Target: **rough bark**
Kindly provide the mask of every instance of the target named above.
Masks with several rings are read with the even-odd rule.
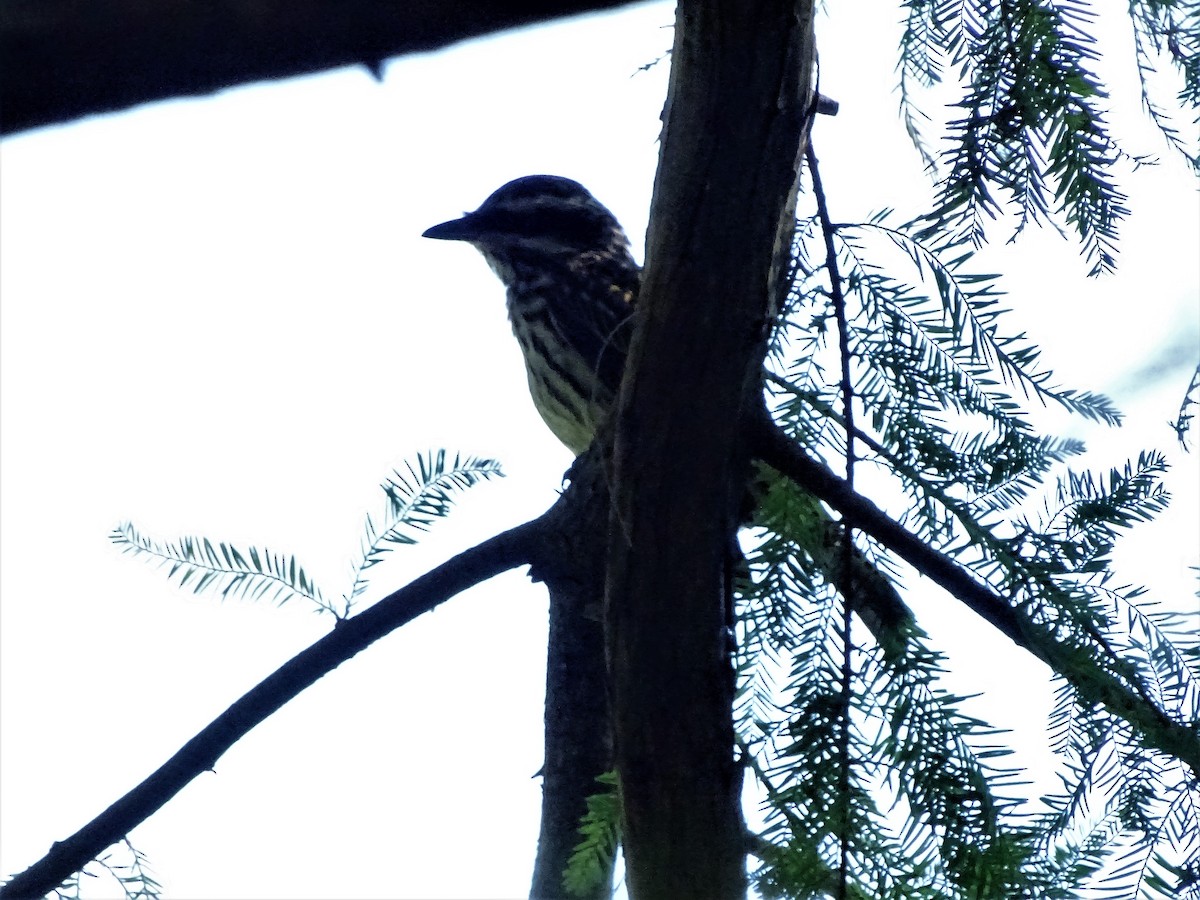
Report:
[[[614,461],[614,503],[610,532],[606,619],[616,758],[623,799],[623,838],[629,890],[635,900],[744,897],[746,847],[740,811],[740,779],[733,752],[727,558],[746,469],[741,424],[761,393],[761,366],[781,252],[789,246],[797,166],[810,99],[812,58],[811,3],[791,0],[683,0],[678,8],[671,75],[637,323],[618,407]]]
[[[630,0],[417,0],[219,0],[5,0],[0,6],[0,57],[4,62],[4,77],[0,81],[0,135],[174,97],[202,95],[249,82],[303,75],[345,65],[365,65],[377,73],[384,60],[400,54],[437,49],[460,40],[558,17],[626,5]]]

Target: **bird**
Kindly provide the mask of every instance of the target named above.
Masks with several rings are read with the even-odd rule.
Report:
[[[556,176],[531,175],[508,182],[489,196],[477,210],[425,230],[423,237],[467,242],[475,246],[505,286],[509,319],[523,356],[530,393],[535,406],[550,431],[576,456],[585,452],[615,399],[624,366],[640,274],[626,234],[614,215],[576,181]]]
[[[560,176],[528,174],[498,187],[475,211],[428,228],[422,237],[469,243],[477,249],[505,287],[509,321],[522,352],[530,393],[536,408],[549,430],[577,457],[587,449],[616,401],[628,349],[641,276],[627,234],[615,216],[579,182]],[[852,549],[848,600],[885,650],[899,650],[915,625],[907,607],[888,578],[857,548]],[[813,496],[802,491],[798,495],[806,526],[794,538],[834,586],[846,585],[842,529]]]

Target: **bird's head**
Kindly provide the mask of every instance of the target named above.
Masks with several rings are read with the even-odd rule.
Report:
[[[473,244],[506,281],[514,269],[574,266],[577,261],[592,256],[614,257],[632,266],[628,239],[615,217],[580,184],[567,178],[544,175],[531,175],[511,181],[492,193],[478,209],[459,218],[433,226],[422,234],[428,238],[463,241]]]

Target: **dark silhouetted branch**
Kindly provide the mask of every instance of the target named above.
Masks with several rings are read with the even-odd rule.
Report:
[[[352,618],[340,621],[333,631],[290,660],[228,708],[149,777],[72,836],[54,844],[46,856],[0,888],[0,896],[6,900],[43,897],[172,799],[180,790],[200,774],[213,768],[220,757],[248,732],[333,669],[384,636],[468,588],[537,557],[542,526],[541,518],[499,534],[460,554]]]
[[[203,95],[246,83],[297,76],[349,65],[363,65],[378,76],[386,59],[402,54],[434,50],[461,40],[560,17],[624,6],[629,0],[419,0],[223,0],[5,0],[0,6],[0,55],[5,69],[0,84],[0,134],[7,134],[164,99]]]
[[[590,796],[603,790],[596,778],[612,769],[611,721],[606,684],[603,619],[604,575],[609,499],[607,479],[601,461],[601,441],[577,460],[569,474],[572,483],[559,501],[546,513],[538,558],[530,576],[545,581],[550,596],[544,729],[545,753],[542,775],[543,797],[539,837],[530,893],[531,900],[557,900],[566,896],[562,876],[581,837],[579,827]],[[590,896],[575,896],[571,900],[607,900],[612,894],[611,871],[599,880]]]

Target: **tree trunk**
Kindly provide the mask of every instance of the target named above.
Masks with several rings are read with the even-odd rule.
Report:
[[[682,0],[678,9],[672,67],[637,323],[619,402],[614,455],[614,500],[610,531],[606,619],[616,758],[623,800],[623,834],[628,886],[634,900],[733,898],[745,895],[745,841],[738,770],[733,751],[728,553],[737,525],[737,510],[747,469],[742,424],[761,399],[761,369],[775,283],[790,246],[796,176],[811,97],[811,3],[806,0]]]

